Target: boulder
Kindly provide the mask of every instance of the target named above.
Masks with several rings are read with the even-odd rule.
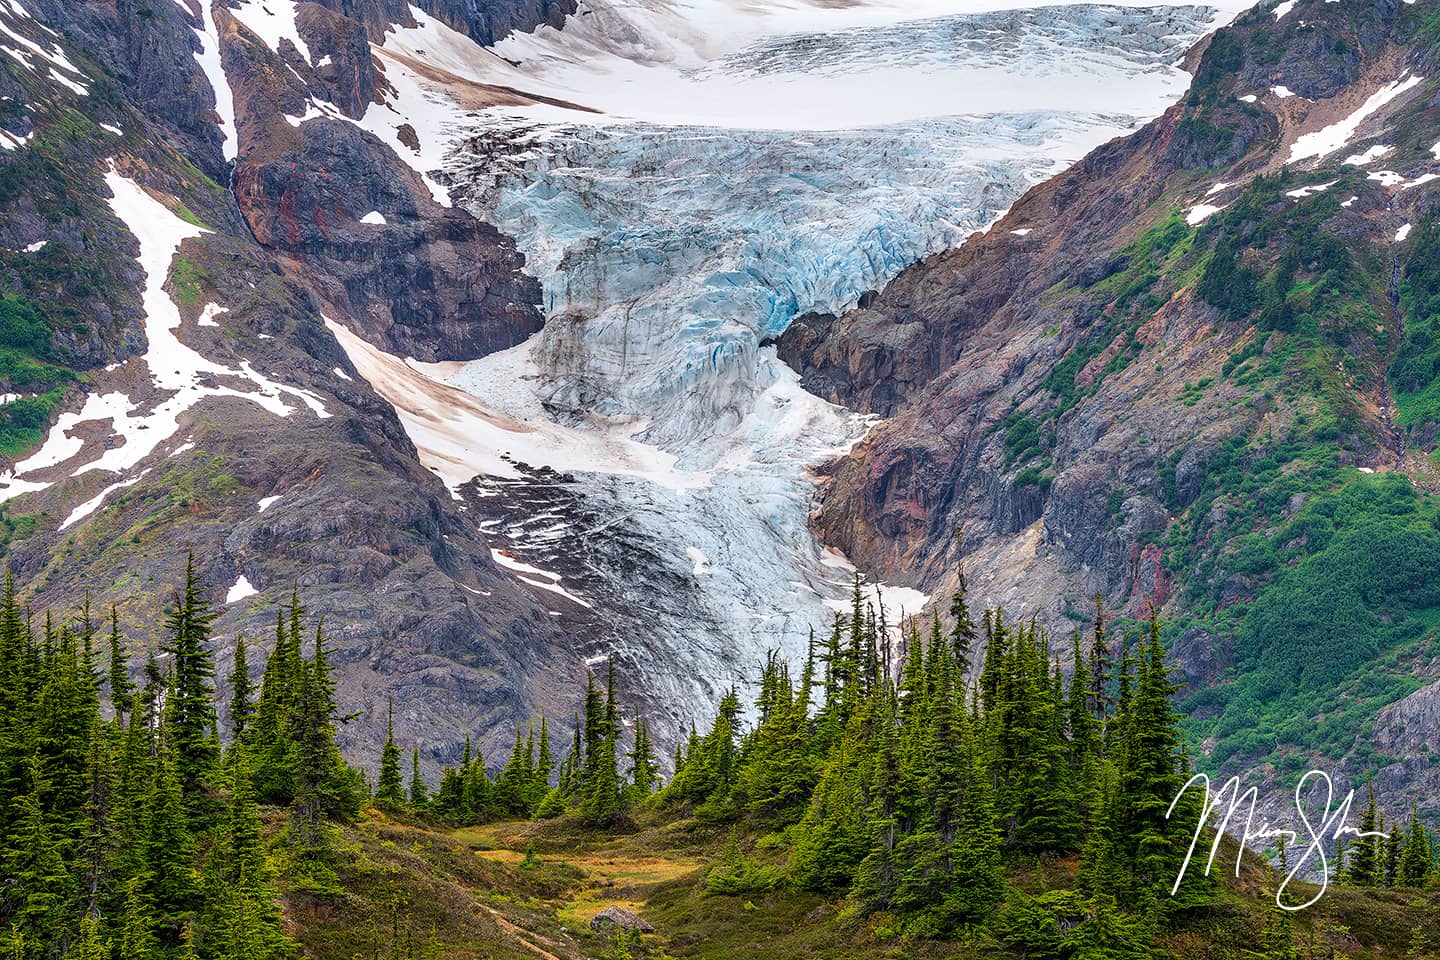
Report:
[[[590,924],[591,928],[596,931],[607,931],[617,928],[629,931],[633,930],[642,933],[649,933],[654,932],[654,927],[642,919],[635,913],[615,905],[611,905],[591,919]]]

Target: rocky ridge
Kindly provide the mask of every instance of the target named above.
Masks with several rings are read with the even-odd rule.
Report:
[[[423,2],[261,4],[165,0],[146,6],[26,0],[0,6],[7,56],[0,71],[0,285],[16,312],[49,328],[48,343],[6,341],[7,390],[26,399],[10,404],[0,508],[6,559],[29,603],[54,608],[119,603],[122,624],[153,624],[188,550],[193,549],[223,614],[215,626],[222,678],[239,632],[261,643],[273,630],[273,603],[296,590],[310,610],[339,624],[332,646],[341,699],[375,712],[395,693],[397,734],[422,746],[427,764],[452,758],[471,733],[494,755],[507,745],[512,722],[560,699],[581,667],[557,618],[497,564],[462,507],[421,462],[392,409],[359,376],[324,321],[333,318],[400,355],[430,360],[466,359],[518,343],[539,328],[538,288],[509,239],[449,203],[421,171],[409,89],[372,45],[394,29],[414,28],[422,10],[483,41],[564,17],[566,4]],[[183,232],[157,301],[146,266],[152,227]],[[130,183],[136,205],[157,205],[149,223],[116,216]],[[346,748],[363,758],[379,746],[341,731]],[[179,311],[173,336],[153,325],[161,308]],[[362,121],[378,109],[396,118],[373,133]],[[170,375],[171,364],[194,370],[192,382]],[[273,10],[294,12],[292,30]],[[415,156],[396,149],[415,137]]]

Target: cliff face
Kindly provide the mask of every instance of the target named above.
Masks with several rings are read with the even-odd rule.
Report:
[[[888,418],[831,469],[816,527],[863,567],[896,577],[915,570],[926,590],[948,591],[963,557],[986,573],[978,592],[1068,631],[1098,590],[1113,616],[1141,616],[1152,599],[1175,626],[1172,652],[1189,687],[1195,730],[1215,764],[1233,766],[1278,754],[1345,756],[1373,767],[1370,747],[1354,739],[1365,718],[1421,683],[1434,643],[1423,621],[1437,599],[1413,586],[1435,554],[1430,503],[1436,412],[1430,399],[1435,207],[1440,167],[1435,14],[1399,1],[1300,4],[1248,12],[1207,44],[1189,97],[1132,137],[1110,143],[1026,196],[992,229],[908,269],[861,310],[800,319],[782,338],[779,351],[820,395]],[[1393,754],[1418,747],[1409,726],[1391,724]]]
[[[556,700],[582,669],[558,620],[494,565],[488,547],[439,479],[421,464],[392,407],[368,388],[324,322],[327,318],[402,356],[431,360],[467,359],[520,342],[539,328],[538,288],[508,238],[458,208],[423,174],[426,128],[403,78],[372,45],[391,29],[417,26],[408,5],[388,2],[271,4],[162,0],[149,4],[30,0],[0,8],[14,56],[0,58],[0,278],[5,310],[40,333],[7,341],[4,392],[21,396],[0,408],[0,547],[30,603],[61,610],[89,594],[94,605],[120,604],[121,625],[151,635],[187,550],[193,549],[222,616],[215,626],[222,677],[238,633],[265,639],[273,629],[273,603],[296,589],[312,614],[342,625],[333,645],[341,699],[373,712],[395,693],[397,736],[421,743],[427,762],[451,758],[470,733],[496,751],[508,742],[510,722]],[[431,0],[422,8],[482,39],[559,20],[559,6]],[[379,745],[354,740],[345,746],[364,757]]]

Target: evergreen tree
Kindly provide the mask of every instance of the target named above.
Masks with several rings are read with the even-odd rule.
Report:
[[[28,764],[28,790],[14,800],[11,818],[14,825],[5,843],[4,867],[6,876],[12,879],[20,894],[18,905],[11,914],[11,923],[33,943],[48,949],[62,938],[72,918],[78,915],[78,889],[63,856],[64,844],[51,828],[42,805],[46,789],[41,762],[32,757]]]
[[[429,803],[429,792],[425,781],[421,774],[419,760],[418,747],[413,747],[412,751],[411,774],[409,785],[409,800],[411,807],[418,810],[423,808]]]
[[[634,799],[643,800],[656,790],[659,781],[658,764],[646,722],[642,719],[637,719],[634,742],[630,755],[631,770],[630,777],[630,788]]]
[[[111,605],[111,629],[109,647],[109,667],[107,673],[110,699],[115,715],[117,726],[123,727],[125,717],[131,709],[134,692],[134,687],[130,679],[127,652],[119,628],[118,607]]]
[[[216,715],[212,682],[214,670],[209,651],[210,625],[216,615],[209,608],[191,554],[187,559],[184,588],[173,599],[174,608],[167,620],[169,638],[163,649],[173,657],[173,677],[167,701],[169,738],[174,750],[175,774],[188,812],[193,819],[204,814],[203,796],[208,788],[219,752],[219,746],[214,734]]]
[[[1412,800],[1411,818],[1403,851],[1400,857],[1398,869],[1398,881],[1401,886],[1418,887],[1423,885],[1430,874],[1432,865],[1430,847],[1426,832],[1420,820],[1416,803]]]
[[[405,805],[405,797],[400,766],[400,751],[394,740],[393,719],[393,696],[389,701],[387,711],[387,735],[382,751],[380,770],[375,792],[375,802],[381,809],[391,812],[399,811]]]
[[[246,731],[254,711],[252,700],[252,684],[249,675],[245,637],[241,634],[237,637],[231,679],[230,721],[232,742],[239,743],[246,739]]]
[[[119,960],[155,960],[160,954],[154,931],[155,923],[147,904],[140,894],[140,880],[134,878],[127,884],[121,923],[119,941],[117,945]]]
[[[1357,886],[1382,886],[1383,872],[1383,838],[1369,835],[1378,832],[1378,818],[1373,783],[1367,781],[1367,803],[1360,820],[1359,828],[1360,834],[1351,847],[1351,855],[1346,876],[1347,883]]]

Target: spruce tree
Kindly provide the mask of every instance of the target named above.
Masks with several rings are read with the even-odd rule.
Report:
[[[173,677],[166,705],[170,740],[173,747],[175,772],[188,813],[193,819],[205,814],[203,798],[212,777],[220,748],[213,734],[216,715],[212,682],[214,669],[209,650],[210,625],[216,615],[209,607],[191,555],[187,559],[183,591],[174,595],[174,608],[167,620],[169,637],[163,649],[173,657]]]
[[[111,627],[109,647],[109,666],[107,671],[110,701],[114,712],[117,726],[123,727],[132,705],[134,690],[129,674],[128,657],[123,639],[119,628],[118,607],[111,605]]]
[[[232,742],[238,744],[245,740],[247,729],[254,711],[252,700],[252,683],[249,676],[247,652],[244,635],[240,633],[237,637],[231,676],[231,697],[229,709]]]
[[[387,735],[382,751],[380,770],[375,793],[375,802],[383,811],[396,812],[402,809],[405,803],[405,798],[400,767],[400,751],[394,740],[393,719],[393,697],[389,700],[387,712]]]
[[[1430,845],[1424,828],[1419,817],[1417,804],[1412,799],[1412,810],[1405,844],[1399,860],[1398,877],[1400,885],[1410,887],[1418,887],[1424,884],[1431,870],[1431,858]]]
[[[117,945],[119,960],[155,960],[160,955],[155,933],[155,920],[140,891],[140,879],[132,879],[127,883],[120,927],[120,937]]]
[[[646,723],[642,717],[636,721],[636,729],[633,747],[630,754],[631,771],[630,776],[630,786],[634,799],[643,800],[656,790],[659,778],[657,761]]]
[[[1351,846],[1351,855],[1345,881],[1351,885],[1370,887],[1381,885],[1383,873],[1383,837],[1366,835],[1378,832],[1378,818],[1373,783],[1367,780],[1367,802],[1359,823],[1360,835]]]
[[[428,789],[420,769],[418,747],[413,747],[412,751],[411,766],[411,775],[409,785],[409,800],[411,807],[418,810],[425,808],[429,801]]]

